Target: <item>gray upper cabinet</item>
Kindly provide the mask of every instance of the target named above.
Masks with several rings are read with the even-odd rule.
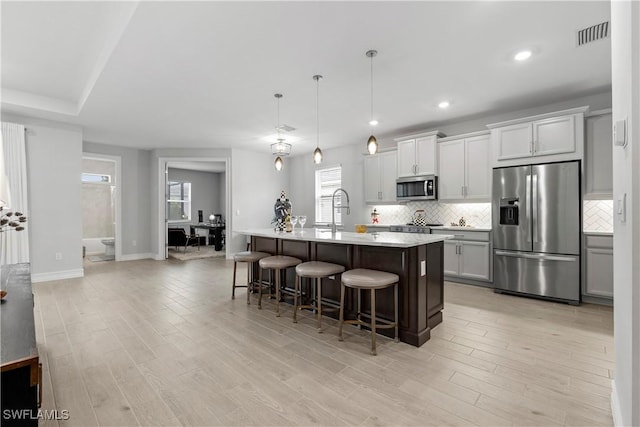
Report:
[[[576,160],[582,160],[584,153],[584,114],[589,107],[581,107],[573,109],[549,113],[497,123],[486,125],[491,131],[493,167],[513,166],[530,163],[534,164]]]
[[[610,111],[605,111],[601,113],[596,112],[585,119],[585,135],[586,139],[585,150],[585,199],[612,199],[612,125],[612,116]]]

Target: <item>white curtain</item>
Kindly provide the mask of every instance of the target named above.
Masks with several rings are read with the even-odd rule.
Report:
[[[2,122],[1,127],[0,152],[0,187],[4,186],[8,188],[9,197],[4,208],[13,211],[19,211],[28,216],[26,225],[27,229],[22,231],[6,231],[0,234],[0,265],[29,262],[29,248],[28,229],[30,220],[28,207],[26,151],[25,136],[25,126],[17,124]]]

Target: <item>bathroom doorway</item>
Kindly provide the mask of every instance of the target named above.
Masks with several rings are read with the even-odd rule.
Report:
[[[122,253],[121,249],[120,226],[120,157],[89,153],[83,153],[82,179],[83,235],[83,256],[86,262],[107,262],[120,260]]]

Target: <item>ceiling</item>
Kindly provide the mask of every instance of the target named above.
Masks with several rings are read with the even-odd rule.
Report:
[[[2,58],[2,111],[81,125],[87,141],[142,148],[219,147],[267,151],[276,138],[276,92],[285,95],[280,102],[280,121],[297,129],[283,136],[293,144],[293,154],[312,152],[316,142],[316,84],[311,76],[322,73],[319,89],[320,147],[327,148],[366,141],[370,134],[371,63],[364,53],[372,48],[380,52],[374,59],[374,114],[381,122],[374,131],[378,137],[389,137],[477,115],[538,106],[611,89],[610,38],[576,48],[576,30],[610,20],[610,2],[584,1],[495,1],[399,2],[393,1],[317,2],[4,2],[1,15]],[[513,54],[524,47],[533,50],[533,56],[526,62],[513,61]],[[436,106],[444,98],[452,104],[444,111]]]

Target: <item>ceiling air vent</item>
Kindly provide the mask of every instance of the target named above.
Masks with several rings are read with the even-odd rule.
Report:
[[[610,24],[608,21],[602,23],[585,28],[577,31],[577,46],[581,46],[595,41],[609,37],[609,30]]]
[[[281,124],[277,126],[276,125],[276,129],[280,131],[287,132],[292,132],[296,130],[297,129],[293,127],[285,124]]]

